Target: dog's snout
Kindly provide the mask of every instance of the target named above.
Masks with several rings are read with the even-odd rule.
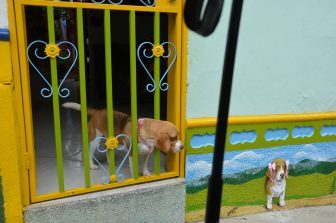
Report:
[[[176,152],[180,152],[184,147],[183,143],[179,140],[175,143],[175,144],[172,149],[172,151],[176,153]]]
[[[282,179],[286,176],[285,175],[284,173],[281,173],[280,176]]]
[[[180,151],[183,150],[184,146],[182,142],[179,140],[178,141],[176,145],[178,146],[178,147]]]

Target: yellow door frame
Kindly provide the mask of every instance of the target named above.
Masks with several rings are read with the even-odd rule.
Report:
[[[21,165],[20,170],[22,182],[21,186],[23,205],[26,206],[33,202],[35,202],[57,198],[99,190],[146,182],[174,177],[184,177],[185,169],[185,150],[181,153],[170,158],[174,160],[174,165],[170,166],[168,164],[168,169],[174,169],[175,174],[162,174],[152,179],[141,178],[136,181],[132,179],[124,182],[108,186],[104,185],[94,186],[89,189],[82,188],[78,188],[64,192],[61,196],[57,193],[51,193],[46,195],[36,196],[36,185],[30,178],[36,179],[34,169],[35,165],[33,135],[31,119],[32,121],[30,106],[30,95],[26,92],[30,92],[29,85],[29,80],[27,77],[28,71],[28,67],[25,55],[25,50],[18,49],[25,49],[26,44],[25,40],[25,36],[22,32],[24,22],[23,9],[21,4],[26,4],[30,5],[36,2],[44,2],[44,5],[61,5],[62,2],[17,0],[19,1],[7,0],[8,6],[10,37],[10,42],[12,54],[13,70],[15,85],[15,90],[17,110],[17,115],[19,126],[20,148],[18,148],[21,160]],[[170,23],[175,19],[175,24],[181,26],[169,41],[177,41],[177,49],[181,49],[177,54],[181,59],[177,61],[176,70],[177,77],[167,79],[170,85],[176,92],[172,98],[171,94],[167,103],[174,103],[176,110],[168,112],[168,118],[174,122],[180,130],[181,140],[185,141],[186,103],[187,43],[187,29],[183,22],[182,12],[184,4],[184,0],[180,0],[179,10],[168,8],[168,0],[166,2],[162,1],[159,5],[160,9],[150,9],[154,12],[160,10],[168,12],[178,13],[169,19]],[[70,3],[74,7],[87,3]],[[135,6],[131,8],[141,11],[141,7]],[[109,4],[109,8],[113,9],[115,6]],[[94,7],[101,8],[101,4]],[[22,71],[26,75],[21,75]]]
[[[22,88],[21,79],[19,53],[17,35],[16,23],[14,7],[14,0],[7,0],[9,24],[10,41],[12,64],[12,69],[14,80],[16,101],[16,107],[17,111],[16,115],[18,120],[19,145],[18,149],[20,156],[20,163],[21,163],[19,171],[21,174],[21,184],[22,200],[24,207],[30,204],[29,176],[28,174],[29,164],[27,147],[25,129],[25,121],[23,105]]]

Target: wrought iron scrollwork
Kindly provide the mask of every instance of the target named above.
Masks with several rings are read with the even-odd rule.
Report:
[[[153,1],[149,0],[138,0],[141,2],[145,5],[148,6],[152,7],[156,5],[156,0],[151,0]]]
[[[115,137],[116,141],[117,140],[121,137],[123,137],[129,141],[129,146],[125,155],[122,161],[116,170],[116,179],[119,183],[125,180],[125,176],[121,173],[120,172],[121,169],[129,155],[132,147],[132,142],[130,138],[126,135],[125,134],[121,134]],[[94,148],[90,147],[90,151],[92,155],[92,157],[97,163],[105,173],[106,175],[107,176],[103,177],[102,182],[103,184],[107,184],[111,182],[111,175],[114,173],[110,173],[101,163],[94,155]],[[102,149],[100,149],[99,144],[98,142],[98,145],[96,149],[99,153],[104,153],[108,152],[109,149],[116,149],[120,151],[122,151],[127,148],[127,144],[125,140],[123,140],[123,145],[119,146],[115,148],[109,148],[106,146]],[[108,140],[109,140],[109,138],[101,137],[97,137],[93,142],[92,144],[95,144],[95,141]]]
[[[69,96],[70,94],[70,93],[69,89],[65,88],[61,88],[62,85],[70,73],[70,72],[73,68],[77,60],[78,54],[77,48],[70,42],[68,41],[61,41],[58,45],[60,46],[64,44],[68,44],[74,49],[75,53],[74,59],[70,67],[67,71],[64,77],[60,83],[58,89],[58,93],[60,97],[65,98]],[[68,49],[67,48],[67,53],[69,53],[65,56],[61,56],[60,54],[59,58],[63,60],[67,60],[71,55],[71,51]],[[64,92],[66,92],[66,94],[61,94]]]
[[[171,69],[176,60],[177,55],[176,54],[176,48],[174,44],[170,42],[164,42],[159,45],[154,45],[153,43],[149,42],[144,42],[139,45],[139,46],[137,50],[137,57],[140,63],[147,74],[152,83],[148,83],[146,86],[146,90],[149,92],[153,92],[156,88],[156,84],[153,77],[145,65],[142,58],[143,57],[146,59],[151,59],[155,56],[158,57],[162,57],[166,59],[167,59],[172,56],[173,57],[167,68],[164,72],[161,78],[160,77],[159,86],[160,90],[165,91],[167,91],[169,87],[168,83],[164,82],[163,82],[170,69]],[[151,50],[149,55],[148,50],[149,49],[143,46],[151,46]],[[156,47],[160,51],[158,52],[155,51]],[[166,48],[167,52],[162,49]]]
[[[68,45],[72,49],[74,53],[73,60],[70,66],[66,72],[62,80],[58,86],[58,95],[63,98],[69,97],[70,93],[69,88],[61,87],[73,68],[76,62],[78,57],[78,53],[77,49],[74,44],[68,41],[62,41],[57,44],[48,44],[44,41],[40,40],[37,40],[30,43],[27,48],[27,59],[34,69],[39,75],[47,85],[47,87],[42,88],[40,92],[42,97],[47,98],[51,97],[53,93],[53,89],[51,85],[44,75],[43,75],[41,71],[33,62],[30,55],[30,51],[35,48],[33,55],[39,60],[54,59],[58,58],[62,60],[67,60],[72,56],[72,52],[68,47],[65,54],[59,53],[60,49],[59,47],[63,45]],[[45,55],[40,54],[41,49],[39,46],[42,44],[44,47],[44,51]]]
[[[122,4],[124,0],[90,0],[94,3],[98,4],[102,4],[106,2],[109,2],[111,4],[118,5]],[[152,7],[156,5],[156,0],[139,0],[143,5],[147,6]]]
[[[118,5],[123,3],[123,0],[118,0],[120,1],[116,0],[116,1],[111,0],[107,0],[109,3],[113,4]],[[91,0],[92,2],[97,4],[101,4],[105,3],[106,0],[96,1],[95,0]]]

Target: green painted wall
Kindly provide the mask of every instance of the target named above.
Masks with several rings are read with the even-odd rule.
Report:
[[[5,222],[4,213],[4,201],[2,189],[2,178],[0,175],[0,223]]]
[[[231,110],[231,115],[250,115],[332,111],[336,111],[336,90],[335,86],[336,80],[336,65],[335,61],[336,55],[336,1],[332,0],[260,0],[256,1],[246,0],[244,5],[235,71]],[[222,68],[223,54],[226,38],[228,16],[232,0],[225,1],[225,9],[216,32],[209,38],[203,38],[191,32],[189,34],[187,118],[210,116],[216,116]]]

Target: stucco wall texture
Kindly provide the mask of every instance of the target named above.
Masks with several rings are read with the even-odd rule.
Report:
[[[336,111],[336,89],[333,85],[336,81],[335,71],[336,41],[336,1],[332,0],[285,0],[281,1],[275,0],[260,0],[256,1],[244,1],[235,68],[230,114],[235,115],[283,114],[294,113]],[[192,32],[189,33],[187,108],[187,118],[210,116],[217,116],[217,112],[224,51],[226,43],[227,26],[232,0],[225,1],[225,6],[220,23],[214,34],[208,38],[201,37]]]
[[[8,21],[7,4],[7,0],[0,0],[0,28],[8,28]]]
[[[0,41],[0,69],[0,123],[0,168],[2,179],[2,186],[4,198],[4,203],[5,217],[7,222],[18,222],[22,221],[22,207],[20,191],[20,180],[18,152],[19,145],[18,143],[17,124],[15,102],[14,85],[11,70],[9,43]]]
[[[45,222],[62,223],[75,222],[82,223],[102,222],[115,223],[145,223],[149,222],[162,223],[182,223],[185,219],[185,182],[181,179],[172,179],[170,180],[160,181],[152,183],[138,185],[93,193],[90,194],[35,204],[28,207],[25,212],[25,223],[47,223]]]

